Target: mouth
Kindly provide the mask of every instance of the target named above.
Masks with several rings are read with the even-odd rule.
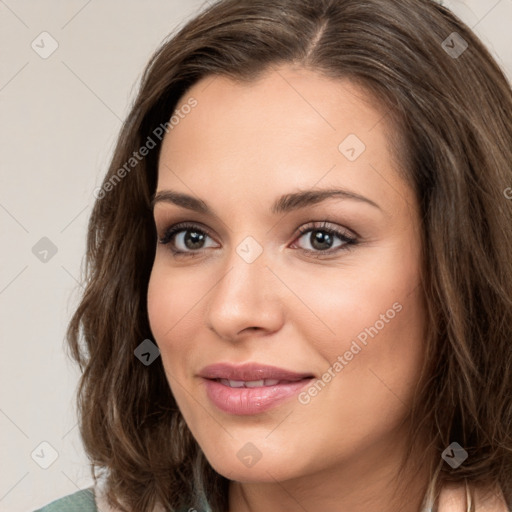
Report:
[[[289,384],[293,382],[297,382],[297,380],[293,381],[289,380],[267,379],[256,380],[248,381],[239,380],[221,379],[211,379],[231,388],[248,388],[269,387],[278,385],[283,384]]]
[[[246,364],[237,365],[229,363],[218,363],[207,366],[200,371],[199,376],[208,379],[221,379],[233,382],[238,382],[249,383],[250,388],[252,383],[259,383],[251,387],[265,386],[265,383],[261,384],[261,381],[272,382],[266,385],[275,385],[274,380],[278,381],[288,381],[292,382],[309,377],[314,377],[313,373],[305,372],[298,372],[260,363],[251,362]]]
[[[315,378],[311,373],[299,373],[271,366],[252,363],[237,366],[225,363],[220,363],[204,368],[199,375],[204,383],[207,397],[214,406],[224,412],[233,415],[254,415],[264,412],[281,404],[298,393]]]

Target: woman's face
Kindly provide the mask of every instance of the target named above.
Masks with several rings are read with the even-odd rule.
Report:
[[[154,214],[159,239],[147,297],[152,332],[160,350],[169,385],[188,426],[214,469],[232,480],[247,482],[283,480],[341,467],[350,468],[353,474],[391,463],[405,440],[399,425],[406,415],[418,377],[423,355],[424,309],[420,284],[420,232],[418,210],[412,191],[399,175],[385,137],[396,137],[386,125],[385,112],[371,106],[362,89],[347,81],[327,79],[314,72],[283,65],[249,84],[218,77],[205,79],[191,88],[176,108],[179,114],[164,140],[160,156]],[[190,225],[172,234],[168,230],[183,221]]]

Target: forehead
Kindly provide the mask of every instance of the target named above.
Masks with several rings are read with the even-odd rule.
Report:
[[[192,86],[175,107],[178,113],[190,97],[194,97],[198,103],[189,122],[181,122],[181,130],[174,126],[171,144],[178,145],[182,138],[192,135],[186,128],[195,129],[197,124],[202,124],[202,136],[214,135],[216,140],[221,141],[224,135],[244,137],[252,135],[267,139],[269,143],[276,140],[300,141],[304,144],[304,135],[319,137],[336,142],[346,131],[351,130],[361,138],[371,139],[374,144],[382,141],[378,130],[371,135],[367,135],[385,116],[385,109],[362,88],[346,79],[332,79],[310,70],[288,66],[270,68],[255,81],[236,81],[224,76],[206,77]],[[222,129],[217,125],[222,123]]]
[[[362,88],[347,80],[328,78],[310,70],[284,66],[267,71],[256,80],[242,83],[223,76],[207,77],[190,88],[177,105],[175,114],[193,97],[198,104],[187,114],[182,114],[179,121],[164,138],[159,161],[159,188],[186,184],[195,189],[221,190],[226,185],[241,194],[251,195],[270,191],[289,191],[291,185],[301,188],[337,184],[362,192],[363,188],[366,195],[380,196],[403,186],[389,147],[389,140],[394,136],[386,122],[386,110]]]

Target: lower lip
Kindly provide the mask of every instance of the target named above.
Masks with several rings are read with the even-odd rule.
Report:
[[[219,409],[230,414],[241,415],[252,415],[264,412],[276,406],[283,401],[295,395],[304,387],[311,382],[312,378],[308,378],[297,381],[269,386],[250,388],[232,388],[214,380],[208,379],[203,379],[205,383],[207,396]]]

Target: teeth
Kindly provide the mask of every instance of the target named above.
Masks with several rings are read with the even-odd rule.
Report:
[[[280,381],[277,379],[267,379],[251,381],[242,381],[236,380],[220,379],[220,383],[227,386],[234,388],[240,388],[242,387],[251,388],[277,385]]]
[[[256,387],[260,387],[264,386],[264,380],[257,380],[255,381],[246,381],[245,383],[245,387],[252,388]]]
[[[239,388],[244,387],[244,381],[240,381],[224,379],[221,379],[220,382],[224,385],[235,388]]]

